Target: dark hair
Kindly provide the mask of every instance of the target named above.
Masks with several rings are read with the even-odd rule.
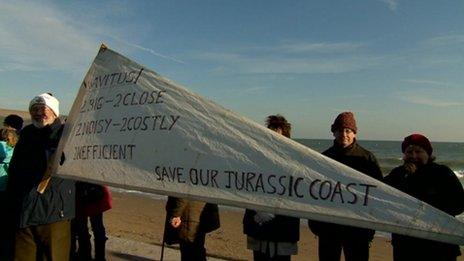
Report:
[[[282,115],[276,114],[278,115],[272,115],[268,116],[266,120],[266,124],[267,128],[272,129],[276,129],[280,128],[282,131],[282,135],[284,135],[286,137],[290,138],[291,134],[291,125]]]
[[[14,114],[11,114],[6,117],[5,118],[3,123],[6,125],[15,129],[18,131],[20,131],[22,128],[24,120],[19,116]]]

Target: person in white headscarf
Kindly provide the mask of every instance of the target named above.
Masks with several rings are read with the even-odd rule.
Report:
[[[7,189],[11,200],[16,228],[15,239],[15,261],[58,260],[68,260],[70,255],[71,231],[70,220],[74,217],[75,207],[75,194],[74,181],[54,177],[50,178],[48,185],[42,194],[37,191],[40,183],[45,179],[44,175],[49,161],[56,150],[62,131],[62,125],[59,118],[59,102],[52,94],[44,93],[33,98],[30,103],[29,110],[32,122],[21,131],[20,138],[15,148],[9,168],[9,176]]]

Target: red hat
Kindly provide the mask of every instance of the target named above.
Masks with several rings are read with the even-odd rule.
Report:
[[[350,129],[355,133],[357,133],[357,128],[356,123],[353,112],[341,112],[336,118],[334,122],[331,126],[331,131],[334,132],[341,129],[346,128]]]
[[[430,155],[432,154],[433,150],[432,146],[428,138],[423,135],[419,134],[413,134],[404,138],[404,140],[402,143],[402,152],[404,153],[406,149],[407,148],[411,145],[415,145],[420,147],[422,148]]]

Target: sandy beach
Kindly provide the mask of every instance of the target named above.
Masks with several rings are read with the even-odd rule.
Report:
[[[155,199],[137,194],[113,192],[114,208],[105,214],[105,222],[110,237],[132,240],[141,243],[140,248],[145,244],[161,246],[162,241],[162,234],[165,215],[164,205],[164,201]],[[251,251],[246,249],[246,238],[242,232],[242,212],[220,207],[221,228],[207,236],[207,250],[209,256],[229,260],[252,260]],[[317,243],[315,237],[306,226],[302,226],[299,244],[299,254],[291,260],[317,260]],[[370,256],[370,260],[379,261],[392,260],[392,251],[391,246],[387,239],[382,237],[376,237],[371,247]],[[146,260],[159,260],[159,256],[153,256]],[[457,259],[463,260],[462,256]]]

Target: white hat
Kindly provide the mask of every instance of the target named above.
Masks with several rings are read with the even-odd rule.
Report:
[[[44,93],[37,96],[32,99],[29,105],[29,111],[33,105],[40,104],[46,105],[48,107],[54,112],[57,117],[59,116],[59,101],[49,93]]]

